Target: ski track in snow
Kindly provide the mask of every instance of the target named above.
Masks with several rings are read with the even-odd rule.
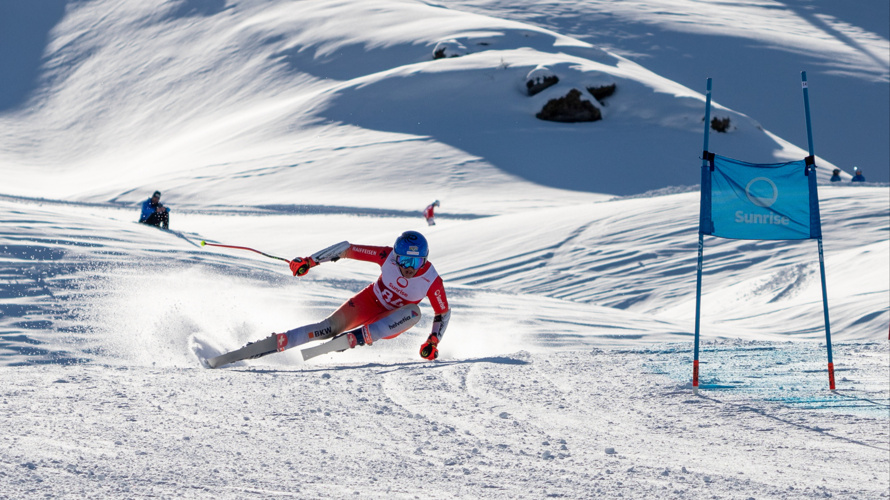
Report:
[[[703,68],[716,73],[714,112],[733,117],[730,134],[711,133],[712,150],[754,161],[803,157],[797,62],[818,65],[811,73],[817,151],[846,169],[854,151],[881,160],[886,133],[887,37],[873,32],[869,9],[809,1],[808,6],[777,2],[538,2],[531,10],[512,1],[474,0],[438,6],[434,2],[223,0],[57,2],[13,30],[34,68],[11,75],[15,87],[0,102],[0,457],[0,498],[740,498],[890,498],[890,193],[885,185],[828,184],[829,160],[817,157],[837,392],[829,392],[818,258],[814,242],[705,240],[699,392],[691,388],[698,204],[697,186],[701,133]],[[252,253],[201,247],[200,240],[253,247],[288,259],[342,241],[388,246],[405,229],[419,229],[431,240],[432,258],[444,278],[453,315],[436,363],[416,356],[433,319],[426,303],[419,326],[391,340],[302,362],[296,349],[210,371],[201,361],[282,330],[320,319],[379,275],[377,267],[350,261],[327,264],[296,280],[282,263]],[[545,103],[570,89],[616,82],[617,92],[600,104],[605,119],[588,124],[554,124],[533,118]],[[174,232],[137,225],[137,203],[156,188],[165,192]],[[529,97],[524,84],[530,71],[558,74],[560,83]],[[436,227],[426,227],[419,210],[433,199],[443,200]],[[439,41],[466,52],[463,58],[430,59]],[[460,12],[457,5],[495,17]]]
[[[276,369],[257,364],[246,370],[165,369],[88,364],[62,368],[46,365],[2,370],[8,382],[0,395],[5,430],[0,472],[5,494],[14,499],[41,494],[63,497],[99,496],[208,498],[248,496],[313,498],[359,496],[365,498],[595,498],[625,496],[637,498],[821,498],[878,498],[887,493],[887,400],[882,401],[884,415],[865,415],[828,404],[804,407],[758,397],[746,391],[710,390],[695,398],[687,386],[647,369],[655,358],[662,365],[688,366],[685,353],[670,349],[596,350],[533,354],[525,352],[431,363],[416,361]],[[838,357],[869,356],[871,361],[857,365],[872,384],[887,380],[887,345],[838,345]],[[848,391],[847,397],[831,396],[815,383],[799,389],[823,400],[841,400],[861,391]],[[779,348],[758,342],[745,348]]]
[[[295,498],[598,498],[624,496],[636,498],[877,498],[886,497],[890,426],[888,342],[882,339],[887,309],[862,321],[859,308],[868,303],[869,282],[829,268],[830,282],[849,296],[855,285],[864,296],[832,305],[836,324],[856,324],[863,336],[837,327],[834,353],[839,392],[828,392],[824,342],[789,342],[781,332],[761,332],[773,319],[752,317],[731,329],[706,322],[701,353],[701,396],[691,395],[691,316],[675,319],[666,304],[689,299],[689,291],[622,310],[547,295],[547,280],[563,280],[558,255],[567,252],[604,276],[614,271],[667,289],[695,279],[689,272],[665,272],[662,264],[626,269],[613,261],[646,252],[645,244],[695,252],[682,225],[661,224],[650,244],[623,230],[611,209],[641,202],[659,207],[666,221],[681,203],[673,196],[600,203],[578,223],[556,227],[548,265],[532,267],[533,287],[503,279],[475,283],[485,268],[528,258],[528,244],[517,238],[490,249],[504,261],[493,263],[487,254],[449,258],[451,240],[477,239],[492,227],[486,219],[454,221],[427,232],[437,246],[455,314],[436,363],[417,360],[416,351],[430,318],[397,339],[305,362],[292,350],[216,371],[201,368],[199,355],[215,355],[281,328],[324,315],[375,276],[374,270],[345,263],[323,266],[297,281],[276,261],[195,246],[207,231],[227,239],[242,229],[225,215],[183,214],[177,221],[193,230],[173,235],[132,223],[133,209],[1,199],[0,246],[6,283],[0,337],[6,366],[0,367],[0,418],[5,446],[0,449],[0,483],[10,499],[46,495],[62,497]],[[886,255],[885,228],[865,226],[872,213],[886,213],[886,192],[848,188],[825,191],[826,214],[849,211],[855,223],[827,225],[827,235],[848,235],[833,251],[853,262]],[[808,250],[734,242],[715,245],[742,246],[763,266],[745,292],[732,292],[760,308],[814,293],[809,268],[797,263]],[[249,217],[255,239],[287,222],[303,224],[316,242],[335,238],[328,215]],[[388,235],[411,223],[411,219],[337,216],[337,231]],[[731,288],[751,278],[727,256],[714,256],[706,282]],[[609,219],[596,234],[597,246],[610,249],[638,239],[644,245],[626,256],[577,250],[580,234]],[[795,306],[818,316],[820,303],[811,297]],[[496,225],[510,235],[513,216],[506,215]],[[585,297],[608,281],[587,280]],[[628,230],[639,221],[626,216]]]

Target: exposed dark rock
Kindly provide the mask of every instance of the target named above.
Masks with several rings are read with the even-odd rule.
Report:
[[[719,118],[715,117],[711,121],[711,128],[717,132],[727,133],[730,125],[730,117],[723,118]]]
[[[602,102],[606,98],[610,96],[615,93],[616,87],[615,83],[609,85],[594,87],[587,87],[588,92],[598,101]]]
[[[467,51],[466,47],[458,41],[452,39],[450,40],[445,40],[438,42],[433,52],[433,60],[452,57],[459,57],[463,55],[466,55]]]
[[[588,122],[600,120],[602,117],[600,110],[589,101],[581,99],[581,92],[576,89],[571,89],[565,97],[549,100],[536,117],[543,120],[561,122]]]
[[[527,91],[529,96],[535,95],[547,88],[556,84],[559,80],[556,75],[548,75],[550,76],[539,77],[531,79],[526,82]]]

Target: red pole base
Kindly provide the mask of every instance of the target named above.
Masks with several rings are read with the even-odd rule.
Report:
[[[699,385],[699,360],[693,360],[693,381],[692,383],[694,392],[697,393]]]
[[[833,363],[828,362],[828,370],[830,386],[830,390],[834,391],[835,389],[835,383],[834,368]]]

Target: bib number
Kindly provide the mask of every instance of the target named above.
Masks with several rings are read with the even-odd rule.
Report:
[[[389,304],[397,308],[401,307],[405,304],[404,300],[400,297],[396,296],[392,291],[387,288],[382,288],[381,294],[384,300]]]

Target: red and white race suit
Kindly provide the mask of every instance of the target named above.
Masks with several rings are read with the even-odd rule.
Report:
[[[425,262],[413,278],[405,278],[401,275],[392,247],[357,245],[352,244],[340,257],[344,258],[376,263],[381,267],[381,274],[379,278],[343,304],[332,314],[320,323],[303,326],[279,335],[279,351],[303,344],[312,340],[329,338],[362,325],[370,324],[394,310],[407,305],[420,303],[425,297],[429,299],[436,316],[431,333],[437,335],[441,339],[450,316],[450,311],[442,279],[429,261]],[[400,334],[403,330],[386,338],[392,338]]]
[[[424,210],[423,215],[429,225],[435,225],[434,218],[434,212],[435,204],[429,204]]]

